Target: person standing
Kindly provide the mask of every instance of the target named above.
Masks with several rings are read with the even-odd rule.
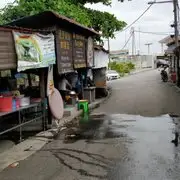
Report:
[[[58,85],[58,89],[60,92],[62,96],[63,100],[65,100],[65,97],[72,88],[71,84],[70,84],[66,78],[65,74],[63,74],[60,78]]]
[[[175,136],[174,140],[170,141],[176,145],[174,146],[178,146],[179,140],[180,126],[180,118],[179,117],[175,117],[177,118],[174,118],[175,130]]]

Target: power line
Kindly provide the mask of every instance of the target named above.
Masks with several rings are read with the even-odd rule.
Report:
[[[140,19],[151,7],[153,4],[149,5],[145,11],[135,20],[129,25],[124,29],[118,32],[117,33],[117,34],[127,30],[128,29]]]
[[[161,35],[166,35],[175,34],[172,32],[149,32],[139,31],[135,30],[135,32],[143,33],[148,34]]]
[[[125,44],[121,50],[123,50],[129,42],[133,34],[134,33],[131,33],[128,39]]]

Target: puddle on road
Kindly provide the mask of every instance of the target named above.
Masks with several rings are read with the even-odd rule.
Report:
[[[174,127],[174,123],[178,118],[178,116],[173,116],[165,115],[157,117],[144,117],[136,115],[118,114],[113,114],[109,115],[103,114],[96,115],[90,115],[88,118],[87,116],[83,119],[79,119],[70,126],[64,131],[64,134],[60,134],[60,136],[65,143],[73,143],[80,140],[83,140],[88,143],[93,150],[93,146],[97,141],[100,146],[100,149],[104,148],[108,151],[113,153],[112,165],[108,165],[108,179],[112,180],[125,179],[131,179],[135,180],[146,179],[161,179],[165,180],[170,179],[179,179],[180,159],[180,149],[171,144],[170,142],[174,136],[173,131]],[[107,152],[102,152],[102,154],[108,158]],[[116,139],[114,143],[110,143],[111,139]]]
[[[64,136],[63,137],[64,143],[71,143],[75,142],[79,140],[96,140],[114,138],[126,137],[135,138],[137,137],[140,138],[141,134],[138,134],[144,132],[146,136],[150,136],[148,135],[154,133],[159,132],[159,133],[170,130],[172,133],[174,126],[172,119],[173,120],[178,118],[178,116],[174,116],[170,117],[169,115],[165,115],[157,117],[143,117],[138,115],[118,114],[111,115],[101,114],[95,114],[90,116],[86,115],[75,121],[72,125],[68,125],[68,129],[63,132]],[[149,137],[146,137],[151,139],[152,136],[152,142],[153,140],[153,135]],[[60,136],[62,135],[61,133]]]

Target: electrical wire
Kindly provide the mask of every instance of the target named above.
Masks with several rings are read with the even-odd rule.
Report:
[[[134,33],[131,33],[128,39],[121,50],[123,50],[129,42],[133,34]]]
[[[174,33],[172,32],[149,32],[139,31],[135,30],[135,32],[143,33],[148,34],[161,35],[169,35]]]
[[[135,20],[129,25],[124,29],[116,33],[117,34],[127,30],[128,29],[134,24],[142,17],[143,17],[144,14],[150,9],[153,4],[149,5],[143,13]]]

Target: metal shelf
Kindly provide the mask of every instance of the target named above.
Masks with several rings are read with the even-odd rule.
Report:
[[[22,140],[22,127],[26,125],[34,122],[41,119],[42,121],[42,126],[44,130],[45,128],[45,107],[43,103],[41,102],[39,103],[35,103],[31,104],[28,106],[22,107],[15,110],[13,110],[9,112],[0,112],[0,120],[4,118],[2,117],[9,115],[9,114],[18,113],[18,122],[20,122],[16,125],[1,132],[0,131],[0,135],[2,135],[9,132],[19,128],[20,132],[19,130],[20,136],[20,143]],[[28,118],[24,119],[23,111],[34,108],[38,108],[39,107],[41,107],[41,111],[36,111],[37,109],[34,111],[36,112],[32,112],[29,114],[33,115],[32,114],[38,115],[38,116],[30,118],[30,119]]]

